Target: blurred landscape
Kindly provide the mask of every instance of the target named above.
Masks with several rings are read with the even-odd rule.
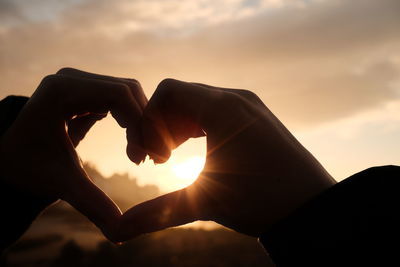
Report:
[[[179,227],[141,236],[122,245],[115,245],[105,239],[97,228],[85,217],[76,211],[65,202],[59,202],[46,210],[32,225],[26,234],[1,257],[0,266],[36,266],[40,267],[55,266],[184,266],[273,266],[264,250],[256,239],[219,227]],[[115,174],[107,178],[103,177],[91,164],[85,164],[85,169],[95,183],[105,191],[124,210],[138,203],[155,197],[161,194],[159,188],[153,185],[139,186],[135,178],[131,177],[127,174]]]

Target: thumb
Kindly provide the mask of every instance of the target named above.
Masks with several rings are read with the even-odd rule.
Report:
[[[183,189],[173,192],[164,195],[137,205],[133,207],[124,213],[121,218],[118,233],[118,239],[121,241],[125,241],[144,233],[148,233],[164,229],[170,227],[182,225],[200,219],[201,216],[199,216],[201,208],[197,199],[196,193],[191,186]]]
[[[85,136],[87,133],[96,122],[106,117],[108,113],[98,114],[93,113],[83,116],[77,117],[68,122],[68,134],[71,141],[74,147],[77,147],[80,142]]]
[[[95,185],[87,176],[83,168],[77,176],[82,176],[77,179],[70,179],[75,181],[72,187],[62,198],[63,199],[84,215],[98,227],[109,240],[115,241],[115,235],[121,214],[121,212],[118,207],[108,196],[108,195]]]

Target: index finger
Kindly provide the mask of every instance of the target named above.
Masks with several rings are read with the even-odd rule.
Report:
[[[88,72],[72,68],[66,67],[68,68],[63,68],[58,71],[57,74],[79,78],[99,80],[125,84],[129,88],[134,99],[135,104],[142,112],[147,104],[148,100],[144,93],[143,89],[141,85],[137,80],[130,78],[124,78],[102,75]],[[141,137],[138,131],[137,125],[130,125],[132,124],[122,125],[119,123],[122,127],[127,127],[127,133],[128,145],[126,151],[128,156],[133,162],[138,163],[145,157],[145,153],[143,151],[141,143]],[[81,133],[80,136],[84,136],[86,133],[94,123],[91,119],[81,119],[79,123],[81,124],[87,122],[87,124],[82,127],[86,129],[86,132],[78,131]],[[118,114],[114,113],[113,115],[116,119],[120,118]],[[133,126],[128,128],[128,125]]]
[[[123,83],[129,87],[135,99],[141,108],[144,109],[148,101],[140,84],[136,79],[128,78],[123,78],[104,75],[92,73],[72,68],[67,67],[59,70],[57,73],[58,74],[75,77],[79,78],[94,79],[113,82],[119,83]]]
[[[140,135],[137,131],[142,114],[142,110],[136,101],[130,88],[124,83],[106,81],[97,79],[79,78],[57,74],[48,76],[43,80],[41,84],[27,104],[26,109],[35,109],[35,112],[27,112],[27,114],[39,114],[44,118],[51,116],[50,122],[54,122],[58,124],[63,123],[75,115],[90,113],[94,113],[101,114],[110,111],[121,127],[125,128],[129,126],[131,134],[128,137],[128,147],[127,152],[130,159],[138,164],[145,156],[144,152],[140,150]],[[128,149],[133,147],[135,149]]]
[[[242,119],[236,116],[240,112],[245,109],[243,107],[244,102],[239,95],[229,91],[214,87],[208,87],[196,84],[170,79],[164,79],[158,86],[155,92],[149,102],[143,114],[142,133],[146,149],[150,156],[156,162],[165,162],[169,157],[172,149],[173,149],[189,138],[203,136],[204,134],[216,136],[221,133],[227,132]]]
[[[45,110],[48,115],[55,114],[59,114],[61,118],[65,119],[76,115],[88,113],[103,113],[110,111],[117,115],[116,119],[121,126],[125,128],[129,121],[137,124],[142,112],[135,100],[128,86],[122,83],[99,80],[95,79],[79,78],[57,74],[45,77],[39,87],[35,92],[28,103],[30,105],[39,99],[40,101],[47,100],[46,107],[41,104],[37,105],[37,108]],[[50,113],[47,107],[53,108]]]

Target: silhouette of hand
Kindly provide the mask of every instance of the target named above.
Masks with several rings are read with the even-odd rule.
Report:
[[[73,69],[66,68],[61,70],[56,74],[44,78],[38,88],[22,110],[14,123],[2,137],[0,149],[1,161],[1,173],[5,183],[11,185],[21,191],[34,196],[52,199],[61,199],[65,200],[95,223],[110,240],[114,239],[114,233],[117,227],[121,212],[111,199],[103,192],[93,184],[83,169],[81,162],[74,148],[96,121],[106,116],[109,110],[121,127],[127,128],[127,135],[128,143],[127,152],[132,161],[138,163],[145,158],[144,152],[139,149],[140,136],[137,132],[139,122],[147,100],[139,83],[135,80],[110,77],[88,73]]]
[[[336,183],[317,161],[292,135],[284,126],[268,109],[256,95],[250,91],[219,88],[201,84],[189,83],[170,79],[166,79],[160,83],[156,91],[150,100],[143,114],[142,129],[145,149],[154,161],[160,163],[168,159],[172,150],[191,137],[207,135],[207,156],[204,169],[195,182],[188,187],[140,204],[127,211],[121,218],[119,240],[125,240],[141,234],[187,223],[197,220],[212,220],[237,231],[256,237],[306,201]]]

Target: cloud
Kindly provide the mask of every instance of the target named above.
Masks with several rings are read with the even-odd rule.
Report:
[[[66,9],[74,6],[83,0],[66,0],[62,1],[42,0],[33,0],[29,1],[21,0],[0,0],[0,21],[2,25],[7,27],[15,25],[21,25],[34,22],[41,21],[48,21],[55,20]]]
[[[63,66],[73,66],[91,71],[122,76],[132,76],[142,80],[149,96],[162,78],[171,77],[237,88],[247,88],[257,92],[276,114],[292,127],[307,127],[342,118],[382,105],[398,97],[400,70],[400,37],[398,33],[400,26],[400,2],[396,0],[275,1],[271,0],[260,1],[225,0],[179,1],[141,0],[133,1],[120,0],[116,1],[77,1],[58,9],[57,16],[45,21],[31,20],[0,29],[0,38],[5,41],[0,43],[0,74],[2,82],[2,96],[12,93],[30,94],[43,76]],[[20,4],[8,9],[7,14],[23,13]]]
[[[258,14],[267,9],[276,8],[288,5],[294,5],[302,0],[291,1],[285,0],[259,0],[255,1],[243,0],[222,0],[216,1],[210,0],[190,1],[168,0],[138,0],[134,1],[124,0],[115,1],[111,6],[109,1],[103,0],[86,0],[77,8],[70,8],[64,15],[64,19],[90,27],[93,31],[97,31],[119,37],[132,33],[140,31],[145,31],[161,35],[170,34],[178,35],[192,33],[197,30],[224,22],[238,20]]]
[[[14,3],[10,1],[6,0],[0,0],[0,21],[2,25],[15,23],[17,21],[22,19],[22,15],[20,11]],[[3,25],[2,28],[4,27]]]
[[[388,102],[377,109],[371,109],[361,114],[331,122],[325,123],[311,129],[296,132],[296,136],[307,149],[309,149],[323,165],[336,179],[341,180],[355,173],[372,166],[379,166],[391,164],[398,165],[399,161],[398,152],[400,149],[400,145],[397,141],[400,134],[400,99]]]

